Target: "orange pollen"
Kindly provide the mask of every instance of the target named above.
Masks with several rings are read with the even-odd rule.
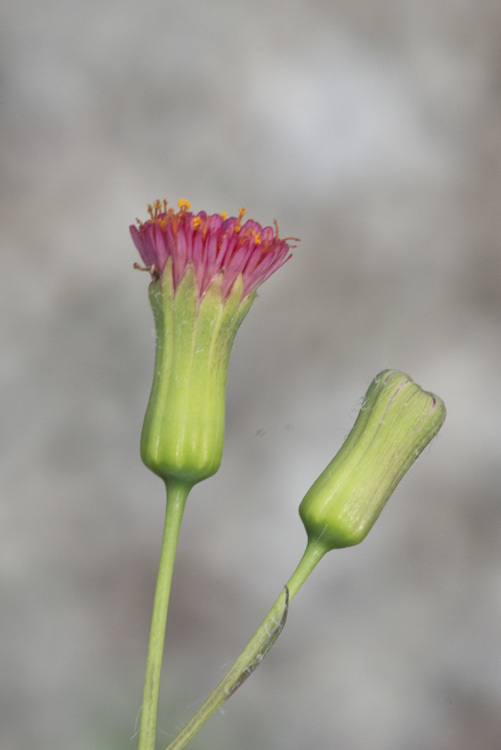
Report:
[[[221,216],[223,220],[225,220],[227,216],[227,211],[224,211],[220,213],[220,217]]]
[[[240,232],[241,228],[241,224],[243,217],[244,216],[246,212],[246,208],[242,206],[239,210],[237,221],[234,227],[233,231],[237,233]]]
[[[162,231],[164,231],[165,230],[169,220],[169,218],[167,217],[159,218],[161,217],[155,217],[153,220],[156,225],[159,226]]]
[[[178,201],[178,205],[180,209],[181,213],[182,213],[190,209],[191,205],[189,201],[186,199],[181,199]]]
[[[151,220],[155,220],[161,213],[166,213],[167,209],[167,201],[164,199],[163,201],[157,200],[152,204],[147,204],[147,209],[150,216]]]

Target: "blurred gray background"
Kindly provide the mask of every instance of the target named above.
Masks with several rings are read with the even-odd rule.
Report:
[[[343,441],[372,377],[384,367],[398,368],[443,397],[449,410],[445,428],[402,483],[364,544],[328,555],[293,603],[285,631],[259,670],[192,743],[193,750],[423,750],[498,750],[501,746],[501,506],[499,495],[500,442],[501,190],[501,6],[498,0],[230,0],[209,2],[4,0],[0,28],[2,270],[1,274],[0,739],[1,750],[120,750],[134,748],[164,507],[163,485],[140,464],[138,442],[152,375],[154,340],[146,276],[131,270],[137,256],[127,228],[154,198],[189,198],[194,210],[237,212],[245,204],[249,216],[267,225],[277,218],[282,235],[302,238],[294,258],[266,284],[237,337],[228,374],[226,449],[220,473],[193,491],[182,528],[169,620],[159,718],[159,749],[164,748],[214,685],[256,627],[301,555],[306,538],[296,510],[300,499]]]

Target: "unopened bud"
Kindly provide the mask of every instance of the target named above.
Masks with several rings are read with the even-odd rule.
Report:
[[[341,449],[308,491],[300,505],[299,511],[310,539],[317,539],[329,549],[355,545],[362,541],[369,532],[398,483],[423,450],[438,432],[447,414],[443,401],[433,394],[424,391],[406,375],[394,370],[385,370],[374,379],[365,397],[361,410],[353,427]]]

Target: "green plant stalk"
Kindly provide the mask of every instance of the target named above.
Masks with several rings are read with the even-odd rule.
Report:
[[[138,750],[154,750],[155,746],[158,699],[167,614],[175,556],[180,527],[186,502],[191,486],[184,483],[168,480],[166,482],[167,496],[165,522],[156,588],[153,609],[144,686]]]
[[[182,750],[195,736],[209,718],[241,685],[257,667],[278,637],[284,626],[290,602],[328,549],[317,539],[310,539],[303,555],[297,567],[252,638],[233,665],[201,707],[168,747],[167,750]]]

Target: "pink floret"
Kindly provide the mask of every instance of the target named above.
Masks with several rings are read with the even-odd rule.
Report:
[[[243,297],[247,296],[268,278],[291,257],[291,240],[296,238],[281,239],[278,235],[278,227],[263,227],[257,222],[249,220],[242,224],[245,209],[241,209],[238,217],[227,218],[218,214],[208,216],[204,211],[195,215],[189,211],[189,204],[182,199],[179,212],[167,208],[167,203],[158,201],[148,208],[150,219],[143,223],[138,220],[138,226],[132,225],[130,230],[133,241],[145,265],[154,279],[161,277],[168,259],[171,258],[174,290],[179,284],[190,261],[194,265],[200,297],[204,294],[213,278],[220,272],[224,272],[222,290],[224,299],[228,297],[238,276],[242,273],[243,283]]]

